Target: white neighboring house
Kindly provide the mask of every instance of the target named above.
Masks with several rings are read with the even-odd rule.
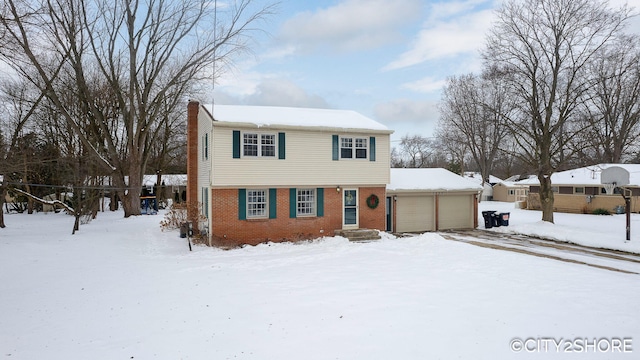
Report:
[[[483,187],[475,181],[461,176],[442,168],[391,168],[391,181],[387,188],[387,231],[396,232],[418,232],[454,229],[471,229],[478,227],[478,195]]]
[[[496,183],[502,182],[502,180],[490,174],[488,180],[483,180],[480,173],[474,172],[465,172],[464,177],[471,180],[475,182],[483,187],[481,196],[480,201],[493,201],[494,192],[493,188]]]

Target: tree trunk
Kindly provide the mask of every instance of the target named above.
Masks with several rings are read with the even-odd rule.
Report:
[[[551,183],[550,175],[540,174],[538,176],[540,187],[539,194],[542,212],[542,221],[550,222],[553,223],[554,194],[552,190]]]
[[[142,185],[142,180],[141,169],[137,161],[132,161],[129,167],[129,182],[127,188],[122,197],[122,204],[124,211],[124,217],[127,218],[131,216],[136,216],[141,214],[140,200],[140,196]]]
[[[73,228],[72,233],[73,236],[77,230],[78,232],[79,228],[80,218],[80,214],[78,210],[76,208],[76,211],[74,215],[75,219]],[[75,205],[78,206],[80,205]]]
[[[7,187],[3,186],[1,187],[2,191],[0,191],[0,228],[5,228],[6,226],[4,222],[4,205],[7,193]]]

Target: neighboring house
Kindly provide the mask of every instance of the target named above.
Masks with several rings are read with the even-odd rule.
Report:
[[[161,178],[161,187],[158,193],[160,199],[170,199],[174,202],[181,202],[186,199],[187,174],[163,174]],[[147,189],[151,189],[155,187],[157,182],[157,175],[144,175],[142,183]]]
[[[527,200],[528,195],[529,191],[529,185],[524,183],[521,176],[517,175],[509,178],[503,181],[496,183],[493,187],[493,201],[510,202],[518,202]],[[529,179],[528,177],[523,180]]]
[[[494,196],[493,191],[493,186],[497,183],[501,182],[502,180],[492,175],[489,175],[489,179],[483,180],[480,173],[474,172],[465,172],[464,177],[469,179],[475,182],[483,187],[481,196],[480,201],[492,201]]]
[[[250,106],[203,105],[191,100],[188,105],[187,139],[188,157],[187,202],[201,202],[204,220],[194,226],[208,235],[209,244],[232,245],[305,239],[334,235],[337,230],[363,228],[385,230],[385,186],[389,183],[390,155],[390,130],[383,125],[353,111],[318,109]],[[378,199],[380,206],[367,206],[367,199]]]
[[[601,174],[604,169],[615,167],[619,167],[629,172],[629,185],[625,187],[631,192],[631,212],[640,212],[640,164],[600,164],[559,172],[552,174],[551,179],[552,188],[554,192],[554,211],[576,213],[590,213],[597,209],[604,209],[614,212],[616,208],[625,204],[624,198],[620,194],[620,189],[613,186],[602,184],[601,179]],[[530,190],[526,205],[530,209],[540,209],[539,191],[540,187],[537,177],[520,182],[530,186]]]
[[[387,223],[387,230],[393,232],[414,232],[433,231],[453,229],[471,229],[477,227],[478,215],[478,195],[483,187],[475,181],[463,177],[441,168],[426,168],[408,169],[392,168],[391,173],[391,181],[387,188],[387,206],[388,210]]]

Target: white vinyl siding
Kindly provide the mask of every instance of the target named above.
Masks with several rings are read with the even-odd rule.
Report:
[[[212,185],[217,187],[252,186],[267,187],[301,185],[308,187],[316,187],[331,184],[343,186],[356,185],[360,186],[369,185],[383,186],[389,182],[389,170],[390,166],[389,155],[390,143],[388,134],[368,134],[364,136],[355,135],[346,137],[369,139],[370,135],[376,137],[376,161],[332,161],[332,133],[317,131],[291,130],[275,130],[271,133],[285,132],[286,136],[286,159],[269,162],[269,166],[264,166],[264,159],[253,157],[233,158],[233,130],[252,133],[248,130],[221,126],[215,128],[214,137],[211,142],[213,167],[212,176]],[[256,176],[256,169],[260,170],[260,176]],[[279,153],[276,147],[275,154]]]

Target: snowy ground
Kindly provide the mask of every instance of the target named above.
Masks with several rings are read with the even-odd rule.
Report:
[[[341,238],[329,238],[297,244],[269,244],[227,251],[199,246],[192,252],[176,232],[161,232],[158,224],[162,216],[143,216],[124,220],[121,213],[104,213],[71,237],[72,218],[62,214],[6,215],[7,228],[0,231],[0,358],[11,359],[545,359],[634,359],[640,351],[639,276],[620,273],[445,240],[435,233],[399,239],[388,236],[377,242],[351,243]],[[624,215],[604,217],[556,214],[557,225],[541,226],[539,213],[513,209],[512,204],[482,203],[479,208],[511,212],[510,226],[495,231],[544,232],[567,240],[604,243],[638,249],[639,235],[629,243],[624,242]],[[632,230],[640,233],[640,215],[634,215]],[[586,338],[581,354],[567,354],[562,351],[577,350]],[[558,350],[552,343],[563,341]],[[601,349],[593,349],[596,339]]]
[[[484,229],[484,221],[480,212],[487,210],[494,210],[498,212],[510,212],[509,226],[489,229],[493,231],[511,233],[528,234],[589,246],[619,250],[636,253],[640,253],[640,214],[631,214],[631,241],[626,241],[626,214],[603,216],[605,215],[595,215],[554,213],[554,224],[541,221],[541,211],[524,210],[515,208],[513,203],[485,201],[479,204],[479,227]]]

